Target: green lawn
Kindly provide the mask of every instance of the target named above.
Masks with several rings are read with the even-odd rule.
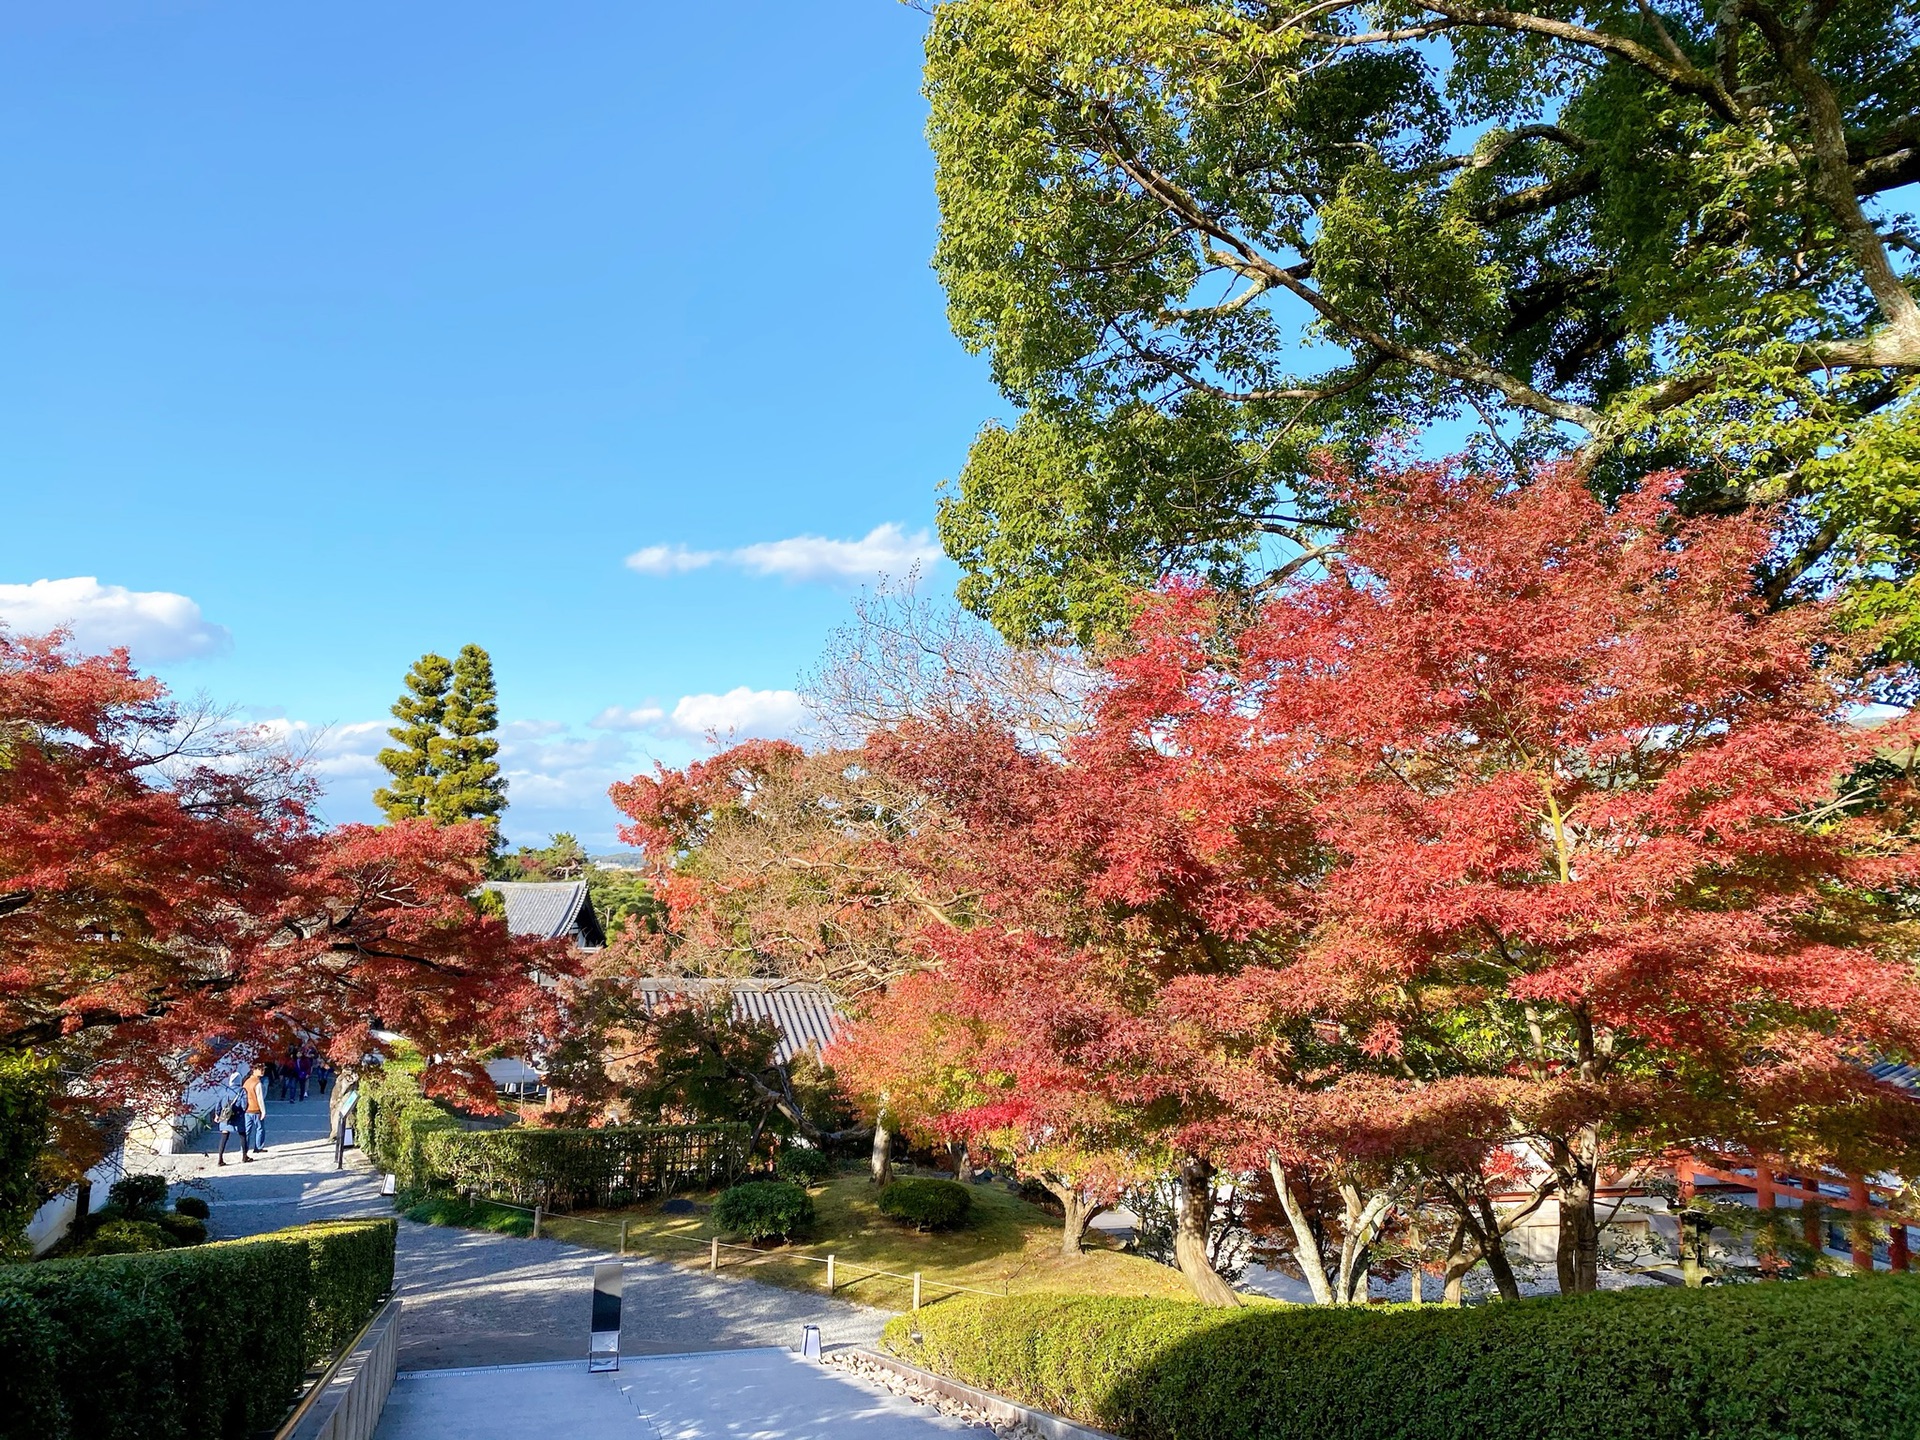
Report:
[[[970,1185],[973,1204],[966,1227],[950,1233],[922,1235],[878,1212],[877,1193],[863,1173],[848,1173],[810,1188],[818,1217],[813,1233],[787,1246],[761,1251],[723,1247],[721,1268],[789,1288],[823,1291],[826,1267],[799,1256],[836,1256],[835,1294],[878,1307],[905,1310],[911,1302],[911,1283],[866,1272],[922,1273],[924,1305],[950,1294],[941,1285],[965,1286],[995,1294],[1044,1291],[1190,1298],[1177,1271],[1106,1247],[1093,1235],[1084,1254],[1070,1258],[1060,1254],[1060,1222],[996,1184]],[[704,1268],[708,1263],[711,1229],[706,1211],[713,1194],[682,1196],[699,1204],[700,1214],[662,1214],[658,1202],[623,1210],[548,1217],[542,1233],[583,1245],[617,1251],[620,1219],[628,1221],[628,1251]]]

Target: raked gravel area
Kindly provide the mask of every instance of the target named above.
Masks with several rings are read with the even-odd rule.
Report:
[[[585,1358],[593,1265],[612,1256],[569,1244],[417,1224],[400,1220],[396,1283],[402,1303],[400,1370],[523,1364]],[[267,1152],[242,1167],[231,1144],[224,1169],[213,1163],[217,1134],[203,1135],[190,1151],[171,1156],[129,1156],[130,1169],[163,1171],[208,1200],[213,1234],[225,1239],[316,1219],[393,1213],[363,1155],[350,1150],[345,1171],[336,1171],[326,1129],[326,1103],[316,1097],[304,1102],[269,1102]],[[873,1343],[890,1312],[764,1285],[742,1277],[717,1277],[649,1260],[626,1261],[622,1354],[659,1355],[764,1346],[797,1347],[803,1324],[818,1325],[826,1347]]]

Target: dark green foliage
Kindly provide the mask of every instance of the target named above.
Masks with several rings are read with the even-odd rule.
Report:
[[[800,1186],[786,1181],[747,1181],[724,1192],[715,1203],[712,1213],[713,1224],[719,1231],[740,1235],[754,1241],[788,1239],[812,1226],[816,1214],[811,1199]]]
[[[206,1242],[208,1231],[206,1221],[201,1218],[176,1212],[159,1214],[153,1222],[161,1231],[171,1245],[178,1246],[196,1245]]]
[[[1237,0],[948,0],[932,7],[926,82],[942,229],[935,261],[961,343],[985,354],[1019,421],[983,430],[939,515],[942,544],[963,570],[959,598],[1015,638],[1124,629],[1138,585],[1176,574],[1252,590],[1301,549],[1340,534],[1318,467],[1331,455],[1367,470],[1399,453],[1375,442],[1397,432],[1473,447],[1501,469],[1583,445],[1604,493],[1671,466],[1687,475],[1687,503],[1714,509],[1785,497],[1784,550],[1851,590],[1850,616],[1888,618],[1903,659],[1920,652],[1920,422],[1910,378],[1920,355],[1908,227],[1920,61],[1910,0],[1765,5],[1399,6]]]
[[[398,745],[380,751],[377,759],[393,778],[392,784],[375,792],[374,799],[390,821],[427,816],[437,776],[432,749],[441,734],[453,672],[452,661],[430,652],[415,662],[405,679],[406,690],[390,711],[399,724],[387,732]]]
[[[29,1054],[0,1054],[0,1260],[25,1256],[27,1249],[23,1232],[42,1199],[42,1160],[49,1138],[49,1107],[54,1088],[52,1063]]]
[[[67,1411],[54,1374],[58,1333],[39,1305],[31,1297],[0,1287],[0,1440],[40,1440],[67,1434]]]
[[[174,1212],[181,1215],[194,1217],[203,1220],[210,1218],[210,1208],[205,1200],[197,1196],[188,1195],[177,1198],[174,1203]]]
[[[322,1360],[369,1319],[392,1286],[393,1221],[348,1221],[162,1253],[69,1260],[0,1268],[0,1440],[234,1440],[277,1425],[291,1403],[309,1364]],[[17,1353],[32,1367],[25,1373],[14,1362]]]
[[[149,1211],[157,1211],[164,1205],[168,1184],[165,1176],[149,1174],[129,1174],[114,1182],[108,1190],[108,1202],[130,1214]]]
[[[78,1250],[79,1255],[106,1256],[142,1253],[172,1248],[168,1233],[154,1220],[112,1219],[98,1226]]]
[[[803,1184],[817,1183],[832,1175],[836,1168],[834,1161],[820,1149],[789,1144],[780,1150],[775,1163],[775,1173],[781,1179]]]
[[[498,743],[493,736],[498,727],[497,694],[489,654],[478,646],[466,645],[455,660],[440,735],[431,745],[431,759],[436,778],[427,813],[443,825],[479,818],[494,824],[506,804],[506,784],[497,761]]]
[[[574,1129],[516,1128],[435,1135],[427,1155],[434,1182],[525,1205],[542,1204],[551,1208],[620,1205],[637,1198],[677,1189],[702,1188],[727,1182],[744,1169],[748,1131],[743,1125],[716,1124],[675,1126],[629,1126]]]
[[[1663,1440],[1680,1436],[1759,1440],[1866,1440],[1920,1432],[1920,1277],[1883,1276],[1689,1290],[1658,1288],[1508,1302],[1465,1310],[1269,1308],[1224,1311],[1178,1301],[1030,1296],[998,1301],[954,1301],[889,1324],[884,1343],[914,1363],[1137,1440],[1370,1440]]]
[[[423,1194],[430,1186],[432,1175],[426,1147],[436,1137],[458,1133],[459,1123],[445,1108],[426,1098],[420,1091],[415,1072],[402,1063],[392,1063],[365,1074],[360,1082],[357,1124],[358,1141],[380,1168],[395,1175],[398,1190],[404,1195]]]
[[[305,1247],[310,1275],[310,1298],[307,1347],[309,1356],[328,1355],[348,1343],[379,1307],[393,1286],[397,1221],[390,1219],[309,1224],[262,1237]]]
[[[67,1436],[83,1440],[185,1440],[184,1330],[165,1293],[129,1267],[159,1267],[178,1259],[172,1254],[57,1261],[0,1269],[0,1289],[34,1304],[54,1332],[49,1367],[68,1414]],[[208,1426],[209,1434],[229,1433]]]
[[[882,1213],[910,1224],[922,1232],[957,1228],[965,1223],[971,1206],[971,1195],[964,1185],[947,1180],[908,1177],[894,1180],[881,1191],[878,1204]]]

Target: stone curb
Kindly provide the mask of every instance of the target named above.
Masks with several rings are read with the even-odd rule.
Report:
[[[1025,1406],[1000,1396],[934,1373],[869,1347],[852,1347],[852,1353],[946,1397],[973,1407],[998,1420],[1023,1424],[1051,1440],[1118,1440],[1109,1433],[1082,1425],[1045,1411]]]

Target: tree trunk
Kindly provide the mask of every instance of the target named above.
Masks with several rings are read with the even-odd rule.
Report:
[[[1459,1308],[1462,1303],[1464,1278],[1478,1262],[1480,1257],[1478,1249],[1468,1244],[1468,1228],[1463,1218],[1456,1222],[1449,1244],[1445,1267],[1442,1304],[1449,1308]]]
[[[1501,1298],[1507,1300],[1521,1299],[1518,1283],[1505,1248],[1505,1231],[1490,1199],[1483,1193],[1478,1198],[1484,1237],[1481,1248]]]
[[[1679,1263],[1684,1285],[1688,1288],[1700,1288],[1705,1284],[1709,1274],[1708,1260],[1711,1223],[1707,1216],[1689,1207],[1677,1212]]]
[[[1294,1234],[1296,1260],[1316,1302],[1323,1305],[1333,1305],[1335,1301],[1320,1250],[1319,1241],[1300,1197],[1290,1184],[1285,1168],[1276,1156],[1269,1155],[1269,1174]]]
[[[1366,1304],[1370,1296],[1370,1259],[1372,1247],[1391,1209],[1391,1198],[1382,1192],[1366,1197],[1351,1181],[1343,1181],[1339,1187],[1344,1206],[1342,1251],[1336,1287],[1336,1302],[1345,1305]]]
[[[1596,1215],[1598,1136],[1592,1126],[1583,1127],[1564,1143],[1556,1144],[1554,1157],[1559,1201],[1559,1231],[1555,1269],[1562,1294],[1594,1293],[1598,1288],[1599,1229]]]
[[[1530,1203],[1502,1217],[1483,1188],[1478,1190],[1461,1181],[1444,1181],[1441,1187],[1457,1216],[1456,1232],[1449,1247],[1445,1286],[1446,1304],[1459,1304],[1464,1277],[1484,1258],[1501,1298],[1511,1300],[1520,1298],[1518,1283],[1505,1248],[1505,1235],[1543,1202],[1544,1192],[1537,1192]]]
[[[1408,1224],[1408,1241],[1410,1249],[1409,1272],[1409,1297],[1412,1304],[1417,1307],[1424,1304],[1423,1283],[1424,1236],[1416,1219],[1410,1218]]]
[[[1040,1183],[1062,1204],[1064,1212],[1061,1251],[1065,1257],[1076,1257],[1082,1253],[1086,1230],[1093,1219],[1108,1209],[1106,1203],[1087,1200],[1077,1185],[1050,1177],[1043,1177]]]
[[[967,1179],[966,1170],[968,1155],[968,1145],[963,1141],[949,1141],[948,1146],[949,1158],[956,1181],[963,1182]]]
[[[878,1186],[884,1186],[891,1182],[891,1154],[892,1134],[884,1118],[877,1118],[874,1127],[871,1154],[871,1181]]]
[[[1210,1224],[1213,1206],[1214,1166],[1197,1156],[1189,1156],[1181,1161],[1178,1173],[1178,1202],[1175,1227],[1175,1254],[1179,1269],[1196,1295],[1205,1304],[1222,1307],[1235,1307],[1242,1303],[1236,1293],[1213,1268],[1209,1253]]]

